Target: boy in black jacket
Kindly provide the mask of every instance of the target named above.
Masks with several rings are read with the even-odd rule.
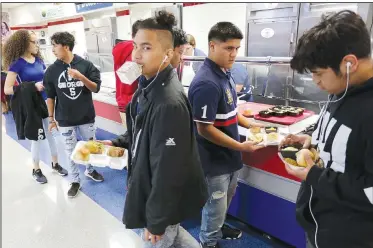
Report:
[[[127,228],[144,228],[143,237],[146,242],[145,247],[154,247],[161,248],[175,247],[198,248],[199,244],[189,233],[180,226],[181,222],[191,217],[198,216],[207,199],[207,192],[203,173],[198,154],[197,146],[193,130],[193,125],[191,109],[186,96],[174,70],[170,64],[173,54],[173,44],[172,29],[175,24],[175,16],[161,10],[155,18],[146,19],[139,24],[139,30],[134,39],[133,61],[142,66],[142,76],[140,80],[139,87],[126,111],[128,131],[125,135],[111,142],[105,141],[106,144],[124,147],[128,147],[129,154],[128,167],[128,191],[125,204],[123,221]]]
[[[100,73],[98,69],[90,62],[72,53],[75,41],[73,35],[67,32],[58,32],[51,37],[53,48],[53,52],[57,58],[54,64],[48,67],[44,77],[44,83],[47,93],[47,100],[50,123],[49,130],[57,127],[55,120],[57,121],[65,144],[65,148],[69,157],[70,163],[70,170],[71,186],[68,192],[68,197],[75,197],[81,187],[78,167],[70,158],[73,150],[77,142],[77,133],[78,131],[84,140],[88,140],[95,139],[95,113],[92,96],[92,92],[98,93],[101,84]],[[101,182],[105,179],[90,165],[88,165],[85,172],[86,176],[97,182]]]
[[[305,156],[308,167],[302,170],[294,171],[286,165],[287,172],[304,180],[298,196],[296,213],[298,222],[305,229],[310,247],[325,248],[373,248],[373,112],[371,108],[373,104],[373,65],[369,33],[361,17],[350,11],[343,11],[336,14],[323,18],[322,22],[305,33],[300,39],[290,66],[301,73],[308,71],[312,72],[314,80],[320,88],[327,91],[330,95],[329,100],[322,110],[314,132],[311,137],[306,135],[301,136],[289,135],[283,143],[302,143],[306,149],[312,144],[317,146],[323,163],[323,168],[314,165],[313,160],[309,156]]]

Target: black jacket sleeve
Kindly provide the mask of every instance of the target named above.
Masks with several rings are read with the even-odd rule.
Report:
[[[46,93],[48,98],[55,99],[56,97],[56,91],[55,86],[53,82],[50,77],[50,68],[48,68],[45,73],[44,76],[43,80],[43,84],[45,88]]]
[[[168,104],[158,107],[152,116],[152,128],[150,136],[150,159],[151,173],[152,177],[151,182],[152,188],[146,204],[146,212],[147,228],[153,235],[160,235],[164,234],[166,227],[176,223],[171,223],[169,217],[174,215],[180,209],[178,205],[182,196],[182,191],[188,172],[186,163],[183,163],[190,154],[192,144],[191,141],[191,119],[186,106],[181,104]]]
[[[324,169],[314,166],[310,171],[307,177],[306,182],[311,185],[317,191],[318,197],[328,199],[334,201],[339,204],[346,206],[357,211],[373,214],[373,132],[371,126],[371,121],[367,121],[362,127],[360,137],[362,147],[357,147],[354,149],[362,149],[364,158],[362,160],[364,164],[362,173],[344,173],[336,172],[331,169]]]
[[[119,136],[116,138],[117,139],[111,140],[114,146],[119,147],[120,147],[124,148],[128,150],[129,148],[129,140],[128,131],[126,131],[125,134]]]
[[[95,93],[98,93],[100,91],[101,83],[101,76],[100,71],[96,68],[92,62],[89,62],[89,64],[88,75],[85,75],[88,79],[97,84],[97,89]]]
[[[48,114],[45,103],[40,94],[36,89],[34,83],[29,83],[25,82],[21,84],[21,90],[23,91],[22,98],[23,106],[26,114],[26,118],[24,126],[25,133],[25,137],[31,140],[41,140],[45,139],[45,132],[48,130],[44,130],[42,120],[43,118],[47,118]]]

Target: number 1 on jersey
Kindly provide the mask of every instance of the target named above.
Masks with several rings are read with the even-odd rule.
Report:
[[[206,104],[203,108],[202,106],[203,113],[202,118],[207,118],[207,106]]]

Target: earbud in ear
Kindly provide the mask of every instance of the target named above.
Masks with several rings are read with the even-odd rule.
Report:
[[[168,58],[168,56],[166,54],[163,61],[164,63]]]
[[[347,62],[346,65],[346,66],[348,70],[351,66],[352,65],[351,62]]]

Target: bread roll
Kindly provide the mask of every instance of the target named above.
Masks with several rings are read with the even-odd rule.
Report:
[[[124,149],[119,147],[110,147],[108,150],[108,156],[113,157],[122,157],[124,154]]]
[[[104,145],[101,143],[94,141],[88,141],[85,145],[85,146],[89,151],[90,153],[95,154],[102,154],[104,149]]]
[[[243,111],[243,115],[246,117],[248,117],[252,116],[252,111],[249,109],[247,109]]]
[[[78,149],[74,157],[76,160],[85,161],[89,161],[90,152],[87,148],[83,147],[79,148],[81,149]]]
[[[305,167],[307,167],[308,166],[305,159],[305,156],[310,156],[313,161],[315,161],[315,157],[314,155],[310,150],[306,149],[303,149],[299,151],[296,155],[296,159],[298,166]]]
[[[257,134],[261,132],[261,128],[259,127],[251,127],[250,130],[252,134]]]
[[[320,157],[319,158],[319,154],[317,150],[313,148],[310,149],[310,150],[312,153],[314,157],[314,161],[318,161]]]

